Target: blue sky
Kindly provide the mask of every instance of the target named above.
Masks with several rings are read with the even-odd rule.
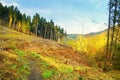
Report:
[[[68,33],[74,33],[81,34],[83,30],[83,32],[84,34],[92,32],[95,32],[103,30],[107,28],[108,16],[108,7],[107,5],[109,0],[0,0],[1,3],[3,3],[3,5],[8,5],[8,6],[12,5],[17,6],[22,13],[26,13],[28,15],[33,16],[36,12],[40,14],[40,16],[46,17],[45,18],[49,21],[51,19],[53,19],[54,23],[64,28],[67,32]]]

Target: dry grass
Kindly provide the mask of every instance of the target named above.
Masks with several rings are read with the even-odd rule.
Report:
[[[0,80],[17,80],[15,79],[21,80],[25,79],[26,80],[29,78],[29,74],[33,73],[29,70],[31,70],[34,72],[33,75],[37,75],[42,76],[43,80],[77,80],[80,78],[82,78],[86,80],[91,80],[89,79],[96,80],[103,80],[108,78],[110,80],[109,76],[101,72],[98,72],[97,70],[90,67],[86,67],[88,66],[87,60],[85,56],[67,46],[59,44],[57,42],[44,39],[36,37],[32,35],[27,35],[13,30],[7,29],[2,29],[4,30],[0,30],[0,46],[2,46],[0,49],[0,65],[1,63],[0,70]],[[31,67],[31,63],[35,66],[36,67]],[[33,70],[30,68],[34,68]],[[31,77],[33,78],[35,76]],[[36,72],[37,74],[34,73]],[[40,78],[42,77],[37,77]],[[34,70],[36,71],[33,71]]]

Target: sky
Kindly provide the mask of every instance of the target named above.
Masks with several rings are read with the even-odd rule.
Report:
[[[93,32],[97,32],[103,30],[107,28],[108,18],[108,1],[110,0],[0,0],[0,4],[1,3],[4,5],[10,6],[11,5],[17,6],[19,10],[23,13],[27,13],[26,14],[31,16],[32,18],[35,13],[39,13],[41,17],[43,17],[47,19],[47,21],[51,21],[49,20],[53,19],[54,23],[59,26],[63,28],[67,31],[68,34],[85,34]]]

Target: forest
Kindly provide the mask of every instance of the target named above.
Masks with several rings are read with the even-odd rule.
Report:
[[[3,6],[1,2],[0,4],[0,25],[3,25],[11,29],[17,30],[17,31],[28,34],[32,34],[32,33],[36,35],[37,36],[43,37],[43,38],[57,41],[62,39],[65,35],[66,37],[67,32],[62,28],[60,26],[56,25],[55,24],[52,19],[49,21],[47,21],[44,17],[40,16],[37,12],[33,17],[32,19],[31,16],[26,15],[25,13],[21,13],[18,9],[18,8],[13,6],[7,7],[8,6]]]
[[[120,0],[110,0],[109,3],[109,11],[108,9],[109,14],[108,25],[108,29],[101,32],[97,34],[93,34],[83,35],[78,36],[76,40],[68,40],[67,44],[71,46],[75,49],[76,49],[82,53],[84,53],[88,55],[88,58],[89,56],[91,61],[92,59],[92,63],[93,65],[96,61],[96,64],[98,64],[98,66],[102,67],[104,71],[108,71],[113,69],[113,70],[115,69],[120,70]]]

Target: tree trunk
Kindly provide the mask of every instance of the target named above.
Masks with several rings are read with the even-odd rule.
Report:
[[[46,38],[46,26],[45,29],[44,38]]]
[[[36,35],[37,37],[37,33],[38,27],[36,27]]]
[[[115,0],[115,6],[114,15],[113,26],[111,39],[110,49],[109,60],[112,60],[112,55],[114,55],[114,50],[113,52],[114,46],[114,40],[115,28],[116,24],[115,26],[116,21],[116,17],[117,7],[117,0]]]
[[[110,34],[110,28],[111,16],[111,0],[110,0],[109,5],[109,13],[108,26],[107,36],[107,40],[106,53],[105,58],[104,69],[106,69],[107,65],[108,58],[109,50],[109,40],[110,36],[109,38]]]

